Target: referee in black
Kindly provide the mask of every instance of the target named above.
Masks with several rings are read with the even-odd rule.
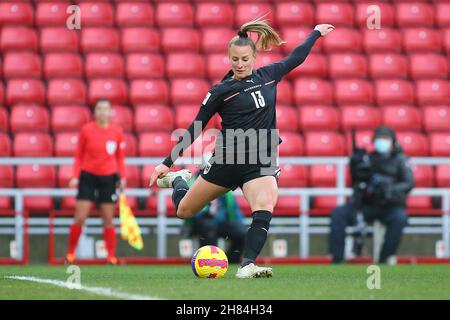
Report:
[[[150,187],[156,181],[160,188],[174,188],[172,198],[179,218],[190,218],[202,209],[205,205],[226,192],[240,187],[251,208],[253,220],[247,233],[242,262],[236,274],[238,278],[272,277],[272,268],[256,266],[255,261],[266,241],[273,210],[277,202],[278,192],[277,181],[280,171],[277,165],[278,145],[281,141],[276,128],[276,86],[283,77],[305,60],[316,40],[334,30],[334,26],[327,24],[317,25],[306,40],[281,61],[257,69],[253,68],[258,50],[269,50],[284,43],[275,30],[262,18],[258,18],[242,25],[237,35],[228,44],[228,53],[232,68],[228,74],[206,94],[197,116],[181,137],[169,156],[161,164],[156,167],[150,179]],[[170,173],[170,168],[178,157],[199,137],[210,119],[218,112],[222,119],[222,129],[216,139],[215,152],[195,183],[189,188],[187,182],[191,177],[191,172],[186,169]],[[255,33],[258,37],[256,43],[248,36],[249,31]]]

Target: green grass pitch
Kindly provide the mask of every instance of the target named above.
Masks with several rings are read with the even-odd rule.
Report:
[[[369,290],[367,286],[367,280],[370,275],[367,271],[367,265],[341,265],[337,266],[321,265],[274,265],[274,277],[267,279],[238,279],[234,277],[237,267],[232,265],[223,279],[199,279],[194,276],[189,265],[177,266],[80,266],[81,290],[65,288],[64,286],[70,274],[66,273],[68,267],[36,266],[0,266],[0,299],[121,299],[141,297],[146,298],[173,299],[211,299],[215,300],[228,299],[251,300],[268,299],[272,300],[281,299],[442,299],[450,299],[450,265],[415,265],[381,266],[381,288]],[[11,276],[22,276],[27,281],[8,278]],[[34,278],[41,282],[28,281]],[[119,291],[121,295],[114,295]]]

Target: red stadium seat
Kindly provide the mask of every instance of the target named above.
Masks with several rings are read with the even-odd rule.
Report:
[[[113,105],[111,109],[111,122],[123,128],[124,131],[129,132],[133,131],[133,113],[132,109],[125,105]]]
[[[420,133],[411,131],[405,132],[396,132],[397,139],[405,153],[409,156],[428,156],[429,151],[428,144],[428,140],[425,135]]]
[[[339,129],[340,123],[340,114],[338,111],[338,109],[330,106],[322,105],[314,105],[312,106],[304,106],[298,107],[299,117],[299,126],[302,131],[315,130],[335,130]]]
[[[448,64],[446,59],[443,55],[433,54],[412,54],[409,58],[409,66],[411,78],[416,79],[436,79],[438,78],[443,79],[447,79],[449,72]]]
[[[277,105],[276,110],[276,116],[277,128],[280,130],[285,131],[297,131],[298,127],[298,123],[299,123],[296,109],[289,106],[283,105]]]
[[[329,131],[324,131],[320,132],[304,132],[305,140],[305,147],[306,145],[305,154],[308,156],[341,156],[346,154],[346,148],[345,141],[344,137],[340,134],[335,132]]]
[[[305,187],[307,184],[307,167],[305,166],[285,164],[280,164],[281,174],[278,183],[279,187]]]
[[[373,143],[373,139],[374,131],[372,130],[359,130],[355,132],[355,138],[356,146],[360,147],[361,148],[365,148],[368,152],[372,152],[374,149]],[[345,135],[346,137],[347,146],[347,150],[353,150],[353,145],[351,132],[347,131]]]
[[[11,141],[8,135],[0,132],[0,157],[7,157],[11,156]],[[2,167],[1,165],[0,168]]]
[[[87,107],[79,105],[60,105],[52,108],[52,117],[51,121],[52,125],[52,131],[56,133],[58,132],[71,131],[78,131],[85,124],[90,120],[91,116],[91,112]]]
[[[195,118],[199,111],[199,106],[194,104],[195,105],[177,105],[175,108],[175,128],[180,128],[184,129],[188,127],[192,122]],[[211,120],[209,124],[213,122]]]
[[[128,165],[126,167],[125,165],[126,177],[126,184],[128,188],[139,188],[140,186],[140,166]]]
[[[323,21],[327,23],[331,24],[337,27],[353,27],[354,21],[354,12],[352,4],[346,3],[333,2],[331,3],[321,3],[317,4],[316,9],[316,21]]]
[[[252,20],[259,17],[263,16],[267,14],[265,17],[270,23],[274,24],[274,17],[273,13],[274,13],[273,7],[269,4],[265,3],[256,3],[246,2],[242,3],[240,2],[235,5],[235,27],[240,28],[243,24]]]
[[[87,78],[122,78],[124,75],[124,62],[122,56],[118,54],[114,53],[91,53],[86,55],[85,69],[85,73]]]
[[[333,196],[317,196],[312,199],[312,209],[310,213],[312,215],[330,215],[333,209],[337,207],[338,205],[337,197]]]
[[[409,196],[406,200],[406,208],[408,212],[410,215],[430,213],[430,212],[433,208],[432,197],[430,196]]]
[[[122,51],[126,53],[135,52],[155,52],[159,50],[160,46],[160,35],[155,29],[140,27],[136,27],[132,28],[126,28],[122,29],[121,34],[121,47]]]
[[[335,165],[313,165],[310,167],[308,180],[311,187],[336,187],[337,179],[337,169]],[[350,173],[348,167],[346,167],[345,172],[345,185],[348,186],[350,185]]]
[[[440,28],[449,27],[450,27],[450,18],[448,14],[449,11],[450,13],[450,3],[446,2],[440,2],[435,4],[435,15],[436,23]]]
[[[449,129],[450,117],[450,106],[446,105],[438,105],[436,106],[426,106],[422,109],[423,111],[423,115],[424,129],[429,132],[430,131],[444,131]]]
[[[40,57],[36,54],[31,52],[8,52],[3,57],[3,75],[5,79],[18,78],[41,78],[42,65]]]
[[[174,129],[174,115],[172,109],[165,105],[135,105],[134,122],[135,128],[137,132],[152,131],[170,131]]]
[[[278,83],[277,88],[277,103],[289,105],[293,104],[292,103],[292,86],[290,82],[288,81],[283,80]]]
[[[155,21],[155,13],[152,5],[148,3],[140,2],[126,2],[122,3],[117,3],[116,12],[116,24],[120,27],[149,27],[154,25]]]
[[[439,132],[431,133],[429,134],[430,146],[430,150],[431,156],[444,157],[449,157],[450,155],[450,132],[446,131],[448,132]]]
[[[174,143],[171,139],[170,133],[166,132],[147,132],[139,134],[139,142],[140,140],[139,149],[139,156],[144,157],[164,157],[170,154],[172,147]]]
[[[396,4],[396,17],[397,25],[401,26],[402,28],[407,27],[434,27],[434,9],[432,5],[427,3],[415,2],[410,3],[406,2],[401,2]]]
[[[73,53],[50,53],[45,55],[44,66],[44,75],[46,79],[57,78],[79,78],[83,77],[83,62],[80,55]]]
[[[255,62],[254,69],[258,69],[260,68],[279,61],[283,59],[283,57],[280,53],[268,52],[262,52],[260,53],[259,53]]]
[[[450,83],[446,80],[418,80],[416,82],[416,86],[417,100],[420,105],[426,104],[447,104],[450,100]]]
[[[433,187],[434,185],[434,171],[432,166],[416,165],[411,165],[411,169],[413,173],[414,179],[414,183],[415,187]]]
[[[156,196],[151,196],[146,198],[146,213],[147,213],[151,216],[157,216],[157,212],[158,200]],[[166,215],[170,217],[171,216],[172,217],[176,216],[176,210],[172,200],[170,197],[166,197]],[[143,186],[148,186],[148,179]]]
[[[44,85],[41,81],[33,79],[14,79],[9,81],[8,82],[6,92],[6,101],[7,105],[11,105],[23,102],[24,103],[31,103],[44,104],[45,100],[45,90]]]
[[[0,51],[5,52],[12,50],[30,50],[34,51],[37,50],[38,44],[38,40],[36,31],[34,29],[20,26],[15,27],[6,27],[2,28],[0,35]]]
[[[207,57],[207,64],[206,62],[207,74],[208,78],[213,79],[218,78],[220,79],[224,77],[228,72],[231,68],[230,62],[229,59],[228,54],[224,53],[216,53],[214,54],[209,54]]]
[[[236,35],[236,31],[232,29],[228,28],[219,28],[221,27],[214,28],[210,28],[204,27],[200,32],[202,36],[202,40],[200,44],[203,52],[208,53],[217,53],[224,54],[228,44],[231,39]]]
[[[130,133],[125,133],[124,137],[125,147],[125,156],[128,157],[133,157],[137,156],[137,149],[138,149],[137,145],[138,145],[135,135]]]
[[[298,217],[300,214],[300,204],[301,198],[298,196],[279,196],[276,206],[275,206],[273,214],[276,216],[291,216]]]
[[[109,27],[113,26],[114,22],[114,15],[112,5],[106,2],[84,2],[79,4],[79,8],[81,13],[81,24],[83,27]]]
[[[395,19],[394,14],[394,9],[392,5],[388,3],[380,1],[366,1],[362,2],[358,1],[354,3],[356,4],[355,17],[355,23],[360,27],[367,27],[368,25],[371,27],[377,21],[371,17],[373,17],[375,13],[379,13],[380,19],[380,26],[386,27],[390,27],[394,26]],[[377,7],[373,8],[375,4]]]
[[[40,105],[36,105],[20,104],[21,105],[16,105],[12,108],[10,118],[10,124],[12,133],[27,131],[43,131],[45,132],[49,130],[49,113],[47,109]]]
[[[56,174],[54,166],[42,165],[18,165],[16,171],[16,186],[19,188],[27,188],[48,187],[50,188],[55,186],[56,178]]]
[[[129,53],[126,58],[126,70],[127,78],[131,80],[138,79],[147,78],[163,78],[165,74],[164,59],[160,54],[150,53]]]
[[[280,138],[282,139],[282,143],[279,146],[279,156],[283,157],[294,156],[302,156],[304,153],[304,141],[303,137],[299,134],[294,132],[288,132],[280,132]]]
[[[440,32],[434,29],[428,28],[406,28],[402,30],[403,45],[404,50],[410,53],[417,52],[435,52],[439,53],[441,50],[441,36]]]
[[[17,133],[14,138],[13,143],[13,152],[14,156],[21,157],[49,157],[53,156],[53,143],[51,137],[46,133]]]
[[[63,27],[58,28],[45,28],[41,29],[40,36],[40,48],[43,53],[55,51],[74,52],[78,52],[79,48],[79,37],[78,33]]]
[[[173,53],[167,55],[166,60],[166,73],[169,78],[195,77],[204,77],[205,73],[205,64],[203,56],[198,54],[192,53]]]
[[[329,69],[329,73],[330,77],[335,78],[366,78],[368,69],[366,57],[364,55],[356,54],[331,54],[328,59]]]
[[[200,35],[198,30],[190,28],[164,28],[161,32],[161,46],[162,50],[166,53],[171,53],[176,51],[187,52],[199,52],[200,48]]]
[[[353,128],[358,129],[374,129],[380,125],[381,121],[381,116],[378,108],[364,105],[358,105],[356,106],[343,106],[340,108],[341,112],[342,128],[344,130],[349,130]]]
[[[421,121],[422,117],[419,109],[411,106],[405,105],[401,105],[397,106],[383,106],[381,110],[382,112],[383,124],[390,127],[395,130],[421,130],[422,126]]]
[[[217,3],[201,3],[197,4],[195,16],[195,21],[197,26],[202,27],[212,27],[225,26],[232,27],[234,19],[234,14],[232,5],[225,3],[215,2]]]
[[[119,35],[115,28],[97,27],[93,27],[89,28],[81,28],[81,47],[84,53],[95,52],[107,52],[111,51],[115,52],[119,50]]]
[[[288,54],[295,48],[303,43],[310,34],[312,32],[311,27],[286,27],[281,30],[282,39],[287,42],[280,47],[284,50],[284,53]],[[322,52],[322,43],[323,39],[319,38],[315,43],[311,50],[312,53]]]
[[[373,104],[373,90],[372,83],[366,80],[358,79],[344,79],[335,81],[335,101],[339,104]]]
[[[31,3],[21,2],[15,1],[17,2],[8,2],[0,3],[0,27],[7,25],[25,25],[29,26],[33,25],[33,21],[34,21],[33,17],[34,13]]]
[[[39,27],[47,27],[51,26],[54,27],[61,26],[65,25],[67,20],[69,16],[66,12],[69,5],[68,2],[62,1],[55,1],[51,2],[42,2],[36,3],[36,25]]]
[[[49,81],[48,85],[47,96],[47,100],[50,105],[63,104],[85,104],[87,95],[86,94],[86,86],[84,81],[76,79],[54,79]]]
[[[14,170],[12,166],[6,166],[2,165],[1,167],[0,165],[0,187],[5,188],[10,188],[14,187]]]
[[[332,104],[333,98],[333,93],[331,85],[328,81],[320,79],[299,79],[294,82],[294,94],[295,100],[297,105],[310,104]]]
[[[449,188],[450,186],[450,165],[440,165],[436,167],[436,187],[443,188]]]
[[[377,103],[381,105],[384,104],[414,104],[414,88],[411,82],[404,80],[394,79],[392,80],[379,80],[375,81],[375,85],[376,97]]]
[[[314,23],[314,7],[310,3],[306,3],[290,1],[288,2],[273,3],[276,5],[275,10],[275,15],[276,23],[280,26],[297,26],[301,24],[309,26]]]
[[[55,135],[55,156],[58,157],[72,157],[75,155],[77,148],[79,136],[79,132],[62,132],[64,133],[59,133]]]
[[[9,130],[9,120],[8,113],[6,109],[2,107],[0,107],[0,133],[8,132]]]
[[[383,52],[388,52],[392,53],[397,52],[401,52],[402,48],[402,37],[399,31],[395,29],[387,28],[381,28],[383,29],[365,30],[363,32],[363,44],[365,52],[369,54]]]
[[[362,37],[359,31],[355,29],[342,27],[344,28],[336,28],[329,36],[323,39],[323,47],[324,51],[328,53],[349,52],[361,52],[362,46]]]
[[[408,76],[408,63],[407,59],[404,55],[400,54],[392,53],[377,53],[369,56],[370,76],[375,79],[390,78],[401,78],[406,79]]]
[[[169,98],[169,88],[167,82],[163,80],[135,80],[131,82],[130,89],[130,101],[132,104],[147,103],[159,103],[168,104]]]
[[[70,180],[73,178],[74,174],[73,165],[62,165],[58,167],[57,180],[57,187],[62,188],[67,188]]]
[[[159,27],[188,27],[193,26],[194,18],[194,12],[191,3],[173,2],[167,3],[158,3],[156,9],[156,20]]]
[[[327,75],[327,60],[324,55],[315,53],[310,53],[307,58],[301,65],[294,69],[288,74],[287,79],[294,79],[304,77],[314,77],[325,78]]]
[[[189,103],[194,103],[200,105],[207,93],[210,88],[208,84],[205,80],[192,78],[194,79],[178,79],[172,80],[171,89],[171,98],[172,104]]]
[[[446,54],[450,54],[450,28],[446,28],[448,29],[443,29],[443,50],[444,50],[448,53]]]
[[[0,104],[3,104],[4,100],[4,96],[5,94],[3,86],[4,85],[0,83]]]
[[[108,99],[111,103],[116,104],[123,104],[127,103],[127,95],[128,89],[125,81],[117,79],[95,79],[89,81],[89,96],[88,98],[89,104],[94,105],[98,99]]]

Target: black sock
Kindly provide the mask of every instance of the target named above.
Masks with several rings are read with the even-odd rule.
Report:
[[[172,200],[177,210],[180,202],[185,195],[189,189],[187,182],[181,177],[179,176],[174,179],[173,183],[173,189]]]
[[[253,213],[253,220],[251,225],[247,233],[244,250],[243,259],[241,266],[244,266],[254,262],[261,251],[266,241],[272,215],[271,211],[262,210],[258,210]]]

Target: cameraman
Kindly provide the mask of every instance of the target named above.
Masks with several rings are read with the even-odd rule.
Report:
[[[396,138],[394,131],[388,127],[382,126],[375,130],[373,141],[375,151],[367,154],[364,149],[355,148],[350,163],[354,194],[349,203],[334,209],[331,216],[330,250],[334,264],[343,262],[344,256],[345,238],[346,234],[345,230],[347,226],[356,224],[358,211],[362,212],[365,221],[369,223],[378,220],[386,226],[386,232],[384,242],[379,259],[379,263],[386,263],[389,257],[395,255],[401,239],[403,229],[407,222],[407,218],[405,210],[405,203],[407,194],[414,186],[413,175],[406,158]]]

